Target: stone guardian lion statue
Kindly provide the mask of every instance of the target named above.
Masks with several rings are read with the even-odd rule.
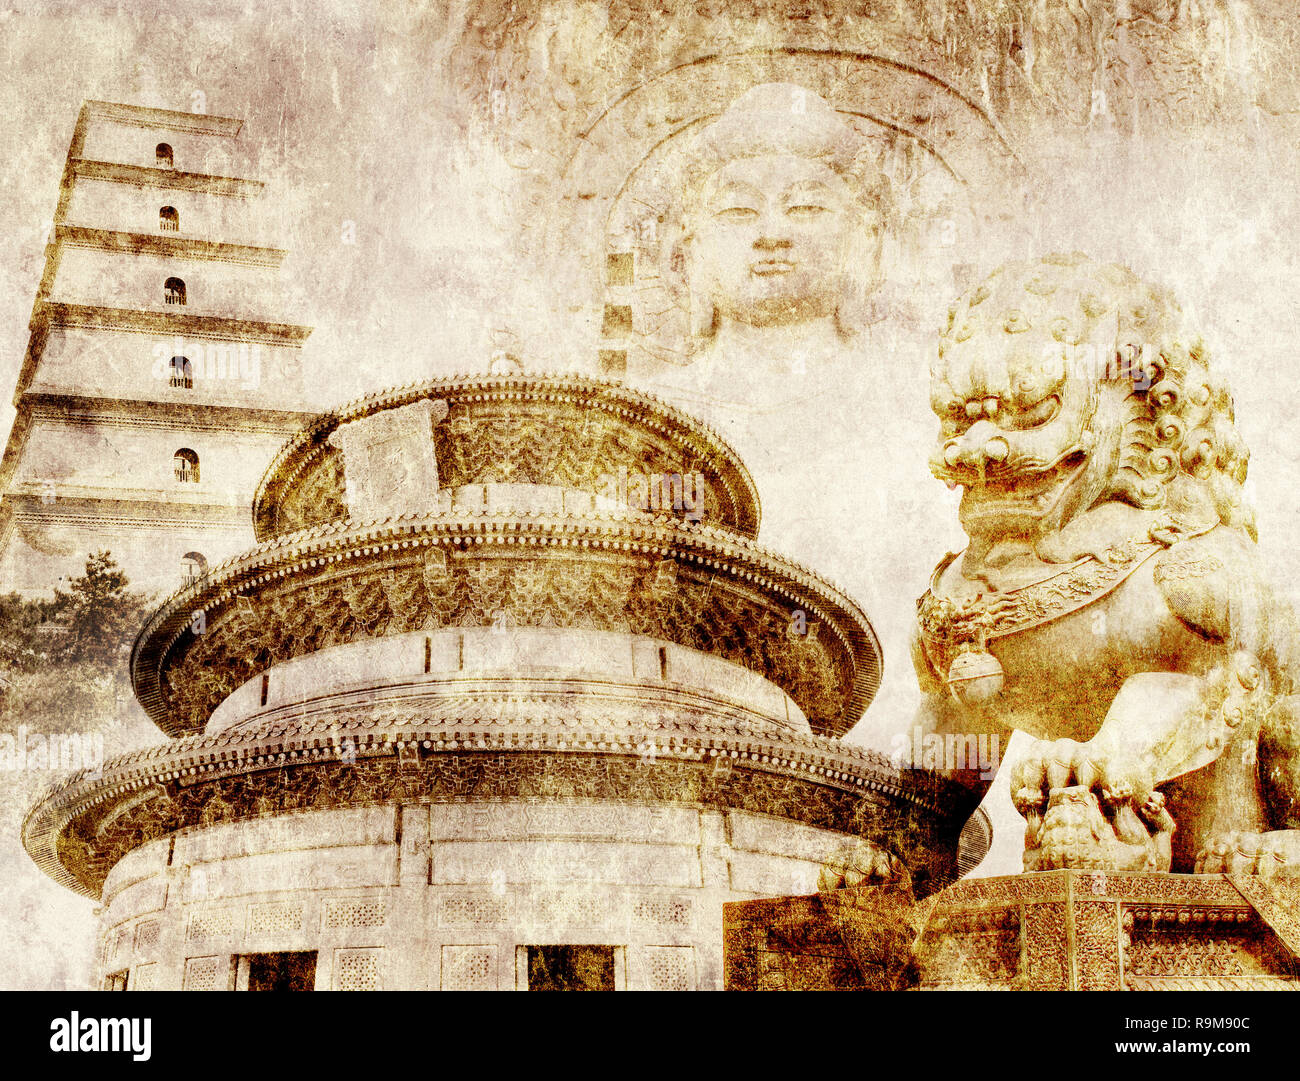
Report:
[[[941,561],[919,603],[915,653],[929,731],[956,736],[1022,730],[1038,740],[1011,775],[1013,802],[1027,820],[1025,870],[1072,868],[1270,873],[1300,862],[1300,666],[1295,619],[1262,574],[1252,510],[1243,493],[1249,454],[1235,428],[1231,396],[1171,295],[1116,265],[1103,265],[1076,254],[1005,266],[957,300],[931,372],[931,402],[942,429],[930,466],[939,479],[963,489],[959,515],[969,546]]]

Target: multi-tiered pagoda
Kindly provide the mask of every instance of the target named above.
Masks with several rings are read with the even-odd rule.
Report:
[[[69,148],[31,319],[29,341],[14,392],[15,418],[0,464],[0,588],[38,595],[83,572],[90,554],[108,548],[136,588],[162,594],[250,544],[248,507],[259,474],[278,446],[312,417],[301,352],[311,328],[286,322],[281,267],[287,252],[266,243],[277,231],[277,208],[253,173],[258,159],[234,118],[92,101],[82,107]]]

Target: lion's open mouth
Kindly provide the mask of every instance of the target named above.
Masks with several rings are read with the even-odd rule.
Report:
[[[967,478],[962,481],[966,489],[961,506],[962,517],[968,519],[1012,514],[1040,518],[1052,512],[1072,483],[1086,465],[1087,455],[1080,449],[1066,455],[1054,465],[1039,471],[1017,471],[983,479]]]

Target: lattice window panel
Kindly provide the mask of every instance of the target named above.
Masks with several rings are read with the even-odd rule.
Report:
[[[439,924],[445,926],[466,926],[498,924],[506,921],[508,914],[507,901],[503,898],[474,896],[442,898],[439,908]]]
[[[679,898],[644,898],[637,901],[633,908],[633,915],[637,921],[659,925],[670,925],[686,927],[693,925],[693,912],[691,903],[687,900]]]
[[[228,959],[216,956],[188,957],[185,962],[183,984],[184,990],[205,991],[225,990],[225,982],[222,978],[229,966]]]
[[[149,920],[137,924],[135,932],[135,948],[137,952],[152,950],[158,945],[160,934],[161,922],[157,920]]]
[[[158,967],[157,963],[151,962],[136,967],[131,976],[129,986],[132,991],[152,991],[157,989],[157,973]]]
[[[109,959],[116,960],[127,952],[131,941],[132,929],[126,926],[121,926],[114,931],[109,950]]]
[[[441,986],[443,990],[496,990],[496,947],[492,945],[443,945],[442,950]]]
[[[234,909],[217,909],[209,911],[193,913],[189,919],[188,936],[190,940],[226,936],[234,934],[240,922],[240,913]]]
[[[603,898],[588,894],[569,893],[565,894],[541,895],[534,899],[533,907],[536,915],[540,920],[572,926],[586,927],[601,924],[604,913]]]
[[[326,903],[323,916],[323,920],[325,928],[366,927],[382,927],[387,920],[386,903],[380,898],[362,899],[333,900]]]
[[[302,905],[293,903],[273,902],[250,906],[248,922],[249,932],[279,932],[298,931],[302,929],[303,921]]]
[[[382,950],[378,948],[372,949],[340,949],[335,952],[334,979],[335,989],[341,991],[381,991],[381,970],[380,966]]]
[[[661,946],[652,946],[645,949],[645,964],[647,989],[657,991],[686,991],[695,989],[695,963],[693,947]]]

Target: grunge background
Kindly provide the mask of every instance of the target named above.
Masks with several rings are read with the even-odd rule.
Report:
[[[528,367],[593,369],[597,338],[587,298],[564,294],[568,276],[550,273],[546,229],[566,213],[555,177],[590,117],[628,85],[689,58],[734,50],[863,40],[954,81],[997,121],[1025,174],[962,176],[970,206],[998,208],[976,233],[948,226],[945,207],[934,208],[930,242],[914,245],[887,268],[883,297],[901,298],[863,338],[863,382],[878,389],[877,405],[841,429],[807,430],[809,447],[848,441],[862,467],[817,489],[837,509],[799,527],[780,515],[761,540],[846,585],[862,601],[886,645],[886,682],[851,739],[889,750],[893,733],[907,728],[918,698],[905,647],[911,612],[936,560],[961,544],[952,497],[938,482],[917,482],[937,430],[926,399],[927,359],[953,293],[1008,259],[1076,248],[1174,288],[1233,385],[1239,429],[1252,451],[1249,490],[1257,509],[1261,550],[1278,587],[1295,595],[1294,554],[1300,547],[1300,411],[1294,408],[1300,103],[1294,61],[1300,18],[1284,0],[1069,0],[896,0],[892,3],[510,3],[116,3],[49,1],[0,10],[0,114],[4,119],[0,234],[9,257],[0,263],[0,384],[12,385],[20,366],[64,159],[81,102],[94,99],[241,117],[250,173],[271,185],[291,316],[316,328],[304,351],[311,407],[393,384],[480,368],[505,343]],[[42,878],[17,843],[20,818],[46,776],[5,776],[0,848],[0,985],[17,988],[82,987],[89,978],[94,906]],[[998,833],[980,874],[1018,871],[1022,828],[1001,789],[989,798]],[[129,700],[106,730],[109,754],[159,737]],[[756,479],[776,506],[804,499],[808,479],[792,468]],[[869,524],[853,544],[842,543],[853,523]],[[903,475],[883,464],[907,461],[916,469]]]

